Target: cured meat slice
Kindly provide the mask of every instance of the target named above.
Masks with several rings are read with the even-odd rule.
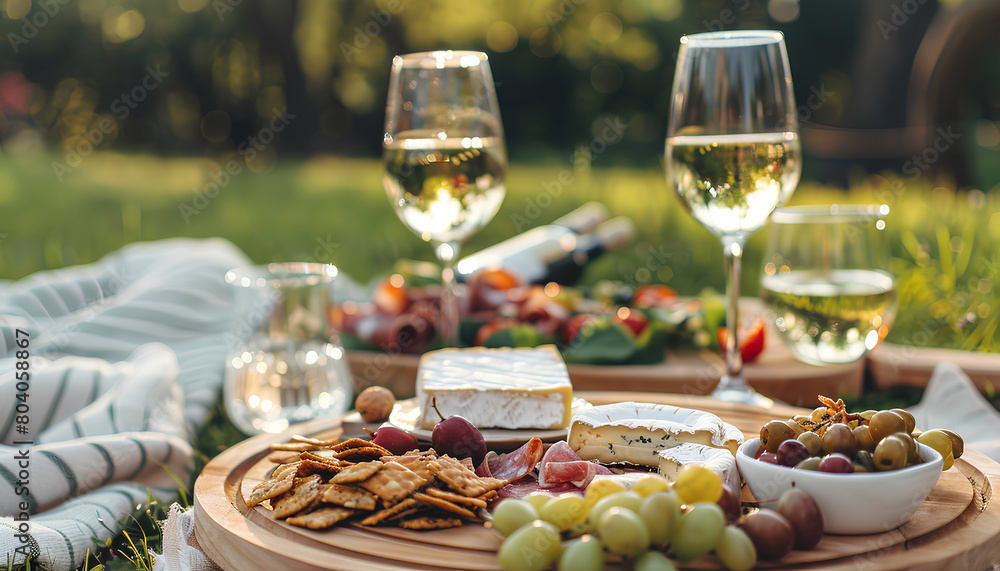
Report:
[[[476,470],[476,474],[482,477],[492,477],[498,479],[511,481],[519,479],[532,472],[543,456],[543,445],[541,440],[535,436],[515,451],[502,455],[498,455],[494,452],[490,451],[483,462]]]
[[[550,487],[542,488],[534,476],[530,474],[512,483],[499,490],[499,496],[505,498],[523,499],[533,492],[542,491],[555,496],[565,493],[575,493],[582,496],[584,492],[580,488],[569,483],[563,483]]]
[[[551,446],[545,453],[539,466],[539,485],[545,489],[563,483],[570,483],[580,488],[585,488],[598,472],[598,464],[582,460],[570,446],[564,441],[559,441]]]

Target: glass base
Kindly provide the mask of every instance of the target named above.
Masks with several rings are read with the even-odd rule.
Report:
[[[711,394],[712,398],[722,401],[743,403],[764,408],[770,408],[774,406],[774,401],[767,397],[758,393],[748,386],[744,384],[741,386],[727,386],[727,378],[723,377],[716,389]]]

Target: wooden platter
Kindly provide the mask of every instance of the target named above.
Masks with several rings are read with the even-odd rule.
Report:
[[[348,526],[322,531],[310,531],[273,520],[265,507],[246,508],[244,497],[273,465],[266,459],[269,443],[286,440],[287,435],[261,435],[230,448],[208,464],[195,484],[195,531],[198,543],[213,560],[226,570],[281,569],[309,570],[330,569],[368,570],[383,569],[424,570],[447,569],[498,570],[495,552],[500,544],[499,535],[479,525],[423,533],[395,528],[359,528]],[[1000,498],[994,496],[1000,485],[1000,464],[970,449],[942,478],[908,524],[884,533],[861,536],[825,536],[815,550],[795,552],[775,564],[763,563],[760,568],[811,569],[986,569],[1000,560]],[[715,401],[706,397],[663,393],[585,392],[577,394],[595,404],[632,400],[665,403],[715,412],[748,434],[755,434],[767,419],[794,415],[801,410],[779,404],[769,410]],[[316,421],[293,427],[293,433],[332,436],[341,430],[336,422]],[[721,568],[711,556],[698,559],[691,568]]]

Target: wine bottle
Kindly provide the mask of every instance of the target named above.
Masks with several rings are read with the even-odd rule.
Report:
[[[631,220],[625,217],[617,217],[597,225],[592,231],[580,234],[569,227],[553,223],[537,227],[460,260],[456,267],[459,281],[464,281],[475,272],[484,269],[502,267],[525,283],[543,284],[553,282],[565,285],[573,285],[579,281],[587,264],[604,253],[616,250],[628,244],[634,238],[635,228]]]

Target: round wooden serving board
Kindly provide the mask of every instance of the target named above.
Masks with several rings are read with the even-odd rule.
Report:
[[[448,569],[497,570],[496,552],[502,540],[496,532],[477,524],[437,531],[413,531],[391,527],[364,528],[346,525],[323,531],[311,531],[274,520],[263,506],[247,509],[244,498],[274,465],[267,460],[269,444],[286,440],[288,435],[258,435],[224,452],[208,464],[195,484],[195,535],[203,551],[226,570],[280,569],[303,570],[340,569],[359,571],[382,569],[427,570]],[[793,552],[777,563],[762,562],[760,568],[815,569],[956,569],[983,570],[1000,561],[1000,498],[993,497],[1000,484],[1000,464],[974,451],[968,451],[949,471],[943,473],[932,492],[907,524],[885,533],[860,536],[826,535],[814,550]],[[576,394],[597,405],[623,401],[656,402],[714,412],[749,435],[755,435],[764,421],[796,415],[801,410],[779,405],[769,410],[724,403],[706,397],[656,393],[612,392],[585,392]],[[339,425],[326,420],[294,426],[294,434],[334,436],[340,432]],[[722,569],[713,555],[695,561],[689,568]]]

